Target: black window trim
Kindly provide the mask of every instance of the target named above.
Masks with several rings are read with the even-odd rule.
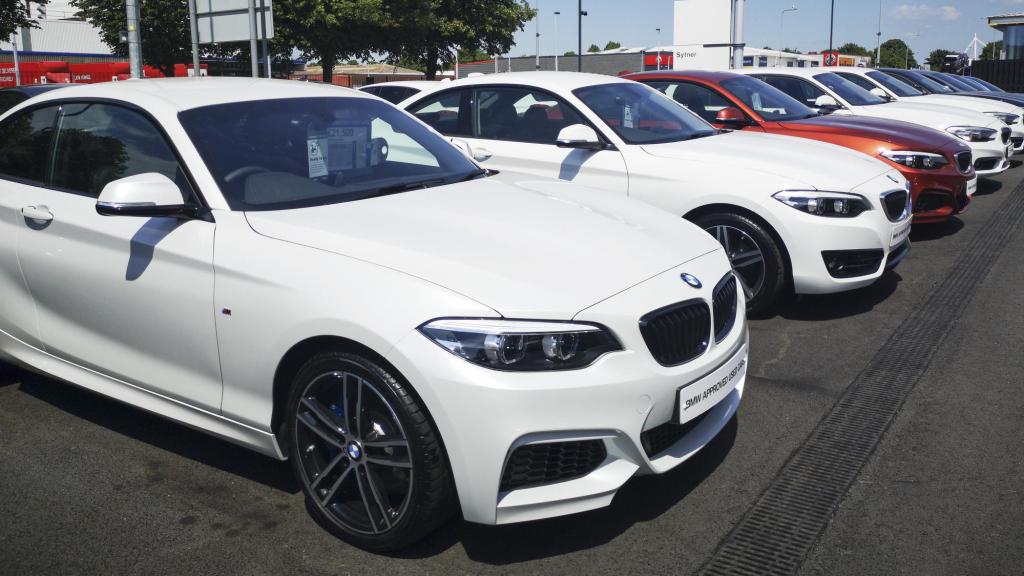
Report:
[[[800,81],[813,87],[822,93],[835,99],[838,104],[844,108],[847,107],[842,98],[840,98],[838,94],[831,93],[832,90],[820,87],[810,80],[804,77],[784,74],[773,74],[767,73],[765,74],[752,75],[760,80],[768,82],[764,79],[768,77],[779,78],[786,78],[798,81]],[[801,99],[789,95],[799,101]],[[776,88],[785,92],[785,91],[777,87]],[[806,102],[804,106],[809,106]]]
[[[153,125],[169,147],[185,177],[192,197],[190,203],[198,203],[199,209],[197,219],[213,222],[212,213],[191,172],[174,143],[160,122],[151,114],[143,108],[132,103],[112,98],[92,97],[81,98],[65,97],[37,103],[20,109],[0,122],[0,130],[14,118],[24,113],[29,113],[39,109],[56,106],[58,110],[54,117],[48,150],[45,171],[47,181],[42,183],[21,179],[0,173],[0,179],[59,192],[94,198],[93,194],[52,185],[53,162],[56,151],[57,132],[63,113],[63,106],[73,104],[104,104],[116,106],[138,113]]]
[[[616,152],[617,148],[610,138],[571,102],[549,90],[527,84],[511,83],[490,83],[486,84],[476,84],[451,88],[426,94],[420,99],[406,107],[406,111],[414,116],[416,115],[413,110],[427,100],[433,100],[455,91],[465,91],[470,97],[470,105],[474,112],[478,105],[476,95],[478,90],[489,89],[512,88],[545,94],[564,103],[571,110],[588,126],[594,130],[604,145],[604,150]],[[443,134],[449,138],[471,138],[481,140],[492,140],[496,141],[543,145],[547,144],[508,139],[483,138],[477,135],[478,129],[476,118],[478,114],[470,112],[470,130],[472,136]]]

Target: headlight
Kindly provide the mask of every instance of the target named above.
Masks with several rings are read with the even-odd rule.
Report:
[[[814,191],[789,190],[778,192],[772,196],[777,200],[793,208],[809,214],[828,217],[853,217],[871,209],[870,204],[861,196],[849,193]]]
[[[985,112],[985,114],[995,117],[999,119],[1008,125],[1012,125],[1016,123],[1020,118],[1020,116],[1015,114],[1010,113],[998,112],[991,111],[989,112]]]
[[[986,142],[994,140],[999,132],[995,130],[981,127],[963,126],[954,126],[946,129],[946,131],[968,142]]]
[[[438,319],[421,326],[418,330],[446,350],[475,364],[492,369],[518,371],[566,370],[585,367],[607,352],[623,349],[607,330],[595,325],[576,323],[513,321],[498,319]]]
[[[886,151],[881,152],[881,156],[886,158],[895,163],[918,169],[936,169],[949,164],[948,160],[942,155],[932,153],[911,151]]]

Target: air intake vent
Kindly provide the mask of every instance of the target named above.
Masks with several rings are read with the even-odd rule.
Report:
[[[716,343],[723,340],[729,333],[734,325],[737,313],[737,282],[735,276],[730,271],[716,286],[713,292],[713,305],[715,336]]]
[[[607,453],[602,440],[586,440],[525,445],[514,450],[505,466],[500,486],[500,491],[506,491],[540,485],[582,477],[596,469],[605,460]]]
[[[967,173],[970,171],[972,163],[972,155],[970,151],[956,153],[955,157],[958,169],[962,173]]]
[[[890,221],[896,222],[901,220],[907,215],[908,207],[909,193],[904,190],[895,190],[883,194],[881,198],[886,214]]]

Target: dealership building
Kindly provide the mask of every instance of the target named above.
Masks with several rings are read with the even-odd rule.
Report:
[[[1024,12],[1019,12],[988,17],[989,26],[1001,32],[1003,36],[1003,44],[1000,59],[1007,60],[1019,60],[1024,59]]]

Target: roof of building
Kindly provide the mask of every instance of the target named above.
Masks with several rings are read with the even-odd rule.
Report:
[[[333,71],[334,75],[351,74],[380,75],[384,74],[389,75],[399,75],[422,76],[423,72],[395,65],[380,63],[371,63],[369,64],[358,64],[354,65],[344,64],[339,64],[334,67]],[[296,75],[315,75],[322,74],[323,70],[321,66],[309,66],[303,71],[296,72]]]

